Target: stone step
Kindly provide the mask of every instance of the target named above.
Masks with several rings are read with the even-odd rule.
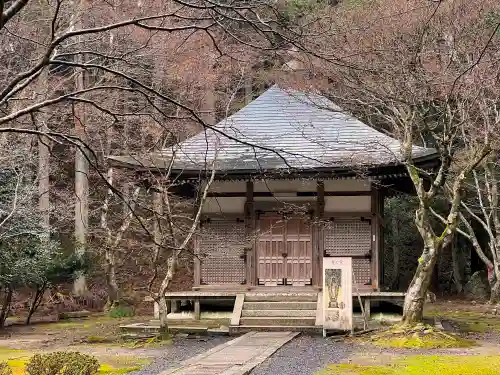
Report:
[[[243,325],[238,326],[229,326],[229,334],[234,335],[246,333],[253,331],[270,332],[277,332],[288,331],[292,330],[295,332],[301,332],[311,334],[322,334],[322,327],[310,326],[295,326],[291,327],[286,325],[271,325],[267,326],[261,325],[256,326],[250,325]]]
[[[248,302],[311,302],[316,302],[318,294],[317,292],[312,292],[310,293],[249,293],[245,294],[245,301]]]
[[[290,317],[283,316],[279,317],[240,317],[240,325],[257,326],[271,326],[275,325],[284,326],[315,326],[315,317]]]
[[[250,310],[315,310],[317,307],[317,301],[311,302],[306,301],[300,302],[301,301],[293,302],[248,302],[244,301],[243,310],[247,309]]]
[[[241,317],[316,317],[316,310],[304,310],[306,309],[298,310],[278,310],[266,309],[264,310],[260,309],[256,310],[252,309],[247,309],[243,308]]]

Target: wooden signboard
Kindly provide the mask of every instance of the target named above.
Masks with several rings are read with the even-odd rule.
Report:
[[[352,259],[349,257],[323,257],[323,332],[325,335],[327,330],[340,330],[345,331],[352,330],[353,326],[352,297]]]

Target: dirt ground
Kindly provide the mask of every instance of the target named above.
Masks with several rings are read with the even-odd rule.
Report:
[[[21,325],[13,325],[0,332],[0,362],[7,361],[14,370],[14,375],[22,375],[24,365],[33,354],[41,352],[64,351],[78,351],[96,356],[102,365],[100,374],[121,374],[135,370],[147,364],[163,352],[162,346],[169,345],[169,341],[123,341],[120,336],[119,325],[127,323],[147,321],[151,317],[112,318],[102,314],[94,314],[85,318],[63,320],[55,322],[39,322],[29,326]]]
[[[368,340],[346,341],[352,348],[351,354],[347,360],[333,365],[318,374],[363,375],[415,375],[424,373],[428,375],[440,374],[449,375],[500,375],[500,313],[494,316],[491,305],[454,299],[441,301],[426,306],[426,317],[441,322],[446,331],[474,341],[476,345],[466,348],[415,349],[378,347]],[[63,350],[78,351],[96,356],[103,365],[99,374],[113,375],[124,374],[144,366],[165,354],[165,347],[172,344],[168,341],[123,341],[120,336],[119,325],[127,323],[148,321],[151,316],[138,316],[127,318],[112,318],[103,314],[93,314],[85,318],[64,320],[53,322],[39,322],[29,326],[21,325],[13,325],[0,332],[0,361],[7,361],[14,370],[14,375],[24,375],[23,366],[33,353]]]

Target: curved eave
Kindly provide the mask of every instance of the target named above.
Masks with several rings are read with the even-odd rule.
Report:
[[[371,177],[406,174],[406,169],[403,163],[398,163],[392,162],[387,164],[328,167],[301,169],[288,168],[286,169],[248,169],[216,170],[216,179],[229,179],[261,176],[287,178],[312,176],[323,177],[354,177],[361,175]],[[118,157],[110,156],[108,159],[111,166],[130,169],[139,172],[164,173],[167,169],[163,166],[147,165],[135,159],[127,157]],[[413,159],[413,163],[421,168],[430,169],[434,169],[438,167],[440,163],[438,152],[434,152]],[[199,178],[200,174],[211,173],[210,169],[172,169],[171,175],[181,179],[188,179]]]

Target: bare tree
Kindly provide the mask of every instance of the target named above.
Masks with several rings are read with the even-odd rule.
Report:
[[[371,6],[344,10],[334,29],[343,31],[332,44],[332,35],[327,36],[329,44],[323,46],[324,50],[343,58],[345,65],[335,65],[318,62],[322,70],[314,72],[320,76],[327,75],[331,83],[328,88],[331,97],[349,111],[399,140],[401,145],[400,152],[393,155],[393,162],[404,164],[414,187],[419,204],[415,214],[415,223],[424,244],[415,274],[407,292],[404,305],[403,322],[410,325],[422,321],[424,302],[438,256],[452,240],[457,230],[467,176],[497,147],[492,138],[498,128],[494,109],[487,104],[498,100],[498,89],[491,85],[484,87],[482,83],[492,81],[498,72],[498,31],[500,23],[484,21],[495,8],[495,4],[485,0],[480,8],[461,1],[432,3],[416,0],[398,6],[385,7],[383,1],[375,2]],[[450,204],[443,218],[444,230],[433,226],[431,209],[445,188],[448,192]],[[417,166],[414,155],[422,146],[435,148],[440,165]],[[469,152],[461,154],[465,135],[469,143]]]
[[[490,303],[500,303],[500,222],[498,202],[498,168],[496,155],[492,154],[481,163],[472,173],[471,183],[468,187],[469,193],[469,198],[461,202],[465,212],[459,215],[465,229],[461,233],[471,241],[474,249],[487,268],[491,289]],[[473,225],[474,221],[478,223],[481,229],[487,236],[487,242],[485,250],[479,240]],[[497,103],[489,103],[490,108],[494,109],[497,114]],[[498,124],[500,119],[498,118],[494,121]]]
[[[121,199],[125,196],[106,180],[105,154],[129,153],[134,156],[183,139],[189,133],[213,127],[203,118],[204,104],[201,100],[209,87],[214,88],[212,102],[224,102],[242,68],[263,60],[280,60],[282,52],[301,43],[301,26],[284,18],[282,5],[257,0],[244,3],[221,4],[210,1],[123,1],[119,3],[104,1],[83,2],[68,0],[49,0],[48,2],[14,1],[0,8],[0,133],[8,133],[18,137],[25,133],[39,140],[39,210],[45,213],[44,222],[68,228],[67,206],[71,204],[74,212],[74,237],[77,251],[94,244],[88,242],[88,231],[98,229],[99,213],[105,217],[100,226],[106,233],[104,240],[110,274],[109,285],[113,285],[113,259],[122,243],[121,237],[127,230],[109,217],[116,212],[91,208],[102,205],[102,196],[93,189],[88,190],[89,178],[103,179],[104,191],[109,188],[114,198]],[[63,164],[67,179],[55,189],[51,184]],[[129,220],[138,221],[139,216],[133,213],[122,216],[124,226]],[[75,291],[80,292],[85,288],[82,276],[77,281]],[[66,163],[73,150],[75,154],[74,170]],[[172,246],[179,249],[190,243],[190,237]],[[110,286],[111,300],[115,299],[115,288]],[[133,199],[127,202],[129,212],[133,211],[132,203]],[[145,223],[137,224],[147,230]]]

